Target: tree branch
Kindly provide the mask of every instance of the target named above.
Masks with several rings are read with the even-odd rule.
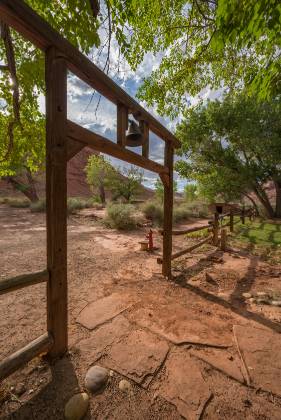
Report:
[[[98,18],[97,17],[100,11],[100,5],[99,0],[89,0],[91,9],[92,9],[93,14],[94,18]]]

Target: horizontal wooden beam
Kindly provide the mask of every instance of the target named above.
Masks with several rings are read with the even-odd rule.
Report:
[[[4,359],[0,364],[0,380],[2,380],[14,372],[23,365],[42,353],[49,351],[53,344],[53,340],[51,334],[45,333],[21,349],[12,354]]]
[[[49,274],[47,270],[43,270],[45,271],[42,271],[30,274],[22,275],[15,277],[2,280],[0,280],[0,295],[9,292],[13,291],[29,286],[43,282],[47,282],[49,278]]]
[[[212,227],[212,222],[210,222],[210,224],[186,229],[184,230],[174,230],[172,231],[172,235],[180,235],[187,234],[202,230],[207,229]],[[159,232],[162,236],[163,234],[163,229],[159,230]]]
[[[209,235],[208,237],[201,241],[187,248],[176,253],[172,254],[171,259],[172,260],[177,258],[198,248],[207,243],[212,239],[212,235]],[[160,264],[164,261],[163,260],[162,258],[157,258],[157,263]]]
[[[69,139],[76,140],[83,143],[89,147],[100,152],[104,153],[119,159],[126,161],[130,163],[159,174],[164,173],[168,174],[168,168],[150,160],[127,149],[107,139],[100,135],[90,131],[68,120],[67,125],[67,136]]]
[[[148,122],[150,129],[163,140],[172,143],[174,147],[179,147],[180,143],[176,137],[120,87],[76,48],[55,30],[43,19],[26,4],[20,0],[0,0],[0,11],[1,19],[16,30],[41,49],[46,50],[52,45],[62,52],[67,60],[69,69],[76,75],[85,82],[115,104],[122,103],[131,113],[136,114],[142,119]]]

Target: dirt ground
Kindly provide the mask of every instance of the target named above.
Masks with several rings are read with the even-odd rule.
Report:
[[[139,241],[144,239],[147,227],[130,233],[121,233],[105,228],[98,220],[100,213],[88,210],[69,218],[68,226],[69,332],[69,353],[50,365],[43,357],[36,358],[0,384],[0,419],[62,419],[66,402],[74,394],[84,389],[85,374],[91,365],[98,364],[111,370],[110,380],[102,393],[90,396],[90,407],[86,419],[238,419],[281,419],[281,364],[279,360],[281,308],[245,299],[243,293],[262,296],[261,292],[281,293],[281,267],[267,265],[258,258],[234,249],[224,253],[211,246],[207,246],[175,261],[173,265],[173,281],[166,281],[161,275],[161,268],[156,261],[161,252],[161,237],[156,234],[155,239],[159,249],[152,254],[140,251]],[[12,209],[2,205],[0,209],[0,279],[46,269],[46,246],[45,215],[32,213],[26,209]],[[0,296],[0,357],[4,357],[20,348],[46,331],[46,285],[40,284]],[[132,386],[128,392],[121,391],[118,385],[121,379],[127,379]],[[174,242],[174,250],[180,249],[186,240],[180,237]]]

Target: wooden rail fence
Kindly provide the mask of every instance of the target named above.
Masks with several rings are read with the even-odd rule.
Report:
[[[190,246],[171,255],[171,261],[194,250],[208,243],[209,243],[215,246],[220,246],[221,250],[225,251],[227,244],[227,232],[226,228],[229,227],[230,232],[234,232],[234,225],[241,221],[243,225],[245,222],[246,213],[243,208],[240,212],[230,212],[225,214],[221,214],[215,213],[213,219],[206,224],[201,226],[193,227],[182,230],[172,230],[172,235],[178,236],[179,235],[187,235],[196,232],[206,230],[209,234],[207,237],[197,243]],[[163,258],[161,257],[156,259],[159,264],[163,263]],[[234,218],[235,215],[240,217],[235,221]],[[225,223],[225,218],[229,218],[229,222]],[[165,229],[161,229],[160,232],[162,235]],[[249,215],[250,219],[252,217]]]

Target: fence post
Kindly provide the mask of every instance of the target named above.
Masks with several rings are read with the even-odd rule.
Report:
[[[245,224],[245,206],[243,205],[241,214],[241,218],[242,224]]]
[[[230,212],[230,232],[233,232],[234,230],[234,220],[233,209],[231,209]]]
[[[215,247],[218,243],[219,225],[219,214],[216,212],[214,216],[213,233],[213,245],[215,245]]]
[[[227,236],[227,231],[224,227],[224,229],[221,229],[221,240],[220,247],[222,251],[225,251],[226,250]]]

